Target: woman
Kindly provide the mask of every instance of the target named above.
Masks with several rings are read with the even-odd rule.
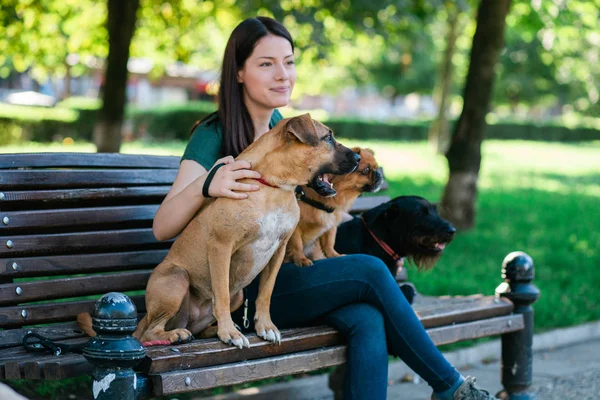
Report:
[[[463,378],[445,359],[432,342],[382,261],[368,255],[353,255],[317,261],[312,267],[298,268],[292,263],[283,265],[278,275],[271,302],[271,318],[280,329],[319,323],[331,324],[346,336],[348,343],[348,365],[344,389],[345,399],[385,399],[387,390],[388,354],[399,356],[431,386],[434,392],[432,399],[444,400],[459,399],[492,399],[487,393],[476,388],[473,378]],[[246,147],[283,118],[276,108],[287,105],[296,80],[293,41],[288,31],[274,19],[259,17],[245,20],[236,27],[227,43],[222,66],[218,110],[196,125],[183,157],[175,182],[156,214],[152,230],[159,241],[169,239],[179,234],[204,202],[203,189],[209,171],[217,164],[224,163],[208,184],[208,196],[245,199],[251,191],[260,190],[259,184],[238,183],[243,178],[261,178],[247,162],[233,160]],[[253,301],[257,298],[258,278],[246,289],[250,316],[254,313]],[[241,309],[233,313],[234,322],[243,327]]]

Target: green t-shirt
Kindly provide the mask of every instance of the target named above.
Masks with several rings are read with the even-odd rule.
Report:
[[[207,170],[210,170],[216,161],[220,158],[226,156],[221,153],[222,141],[222,125],[216,114],[212,115],[195,128],[187,145],[181,160],[192,160],[197,162]],[[272,114],[269,125],[270,130],[284,118],[276,108]]]

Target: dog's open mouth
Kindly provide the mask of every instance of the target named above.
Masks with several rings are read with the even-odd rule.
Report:
[[[316,176],[309,182],[308,186],[315,190],[318,194],[322,196],[327,197],[335,196],[337,192],[335,190],[332,183],[330,181],[331,175],[324,173]]]
[[[427,250],[435,253],[439,253],[443,252],[443,251],[448,243],[449,242],[438,242],[434,240],[429,239],[425,239],[420,242],[421,246]]]

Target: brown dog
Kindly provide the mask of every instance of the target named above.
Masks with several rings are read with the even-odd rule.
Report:
[[[360,156],[359,166],[354,172],[343,175],[324,175],[324,181],[329,183],[336,193],[333,197],[323,197],[309,187],[304,186],[298,191],[300,211],[300,221],[287,245],[285,262],[293,261],[297,266],[309,266],[313,264],[312,260],[341,256],[334,249],[337,227],[354,202],[361,193],[378,191],[383,181],[383,177],[379,169],[372,150],[356,147],[352,150]]]
[[[223,198],[208,200],[175,241],[165,259],[153,270],[146,288],[146,315],[139,323],[134,336],[142,341],[167,340],[172,343],[187,340],[217,321],[217,334],[221,341],[240,347],[249,347],[249,342],[235,326],[230,313],[240,307],[243,301],[243,289],[260,273],[259,292],[256,302],[255,325],[257,335],[270,342],[281,342],[280,334],[270,318],[270,300],[276,276],[284,257],[286,245],[299,219],[299,210],[294,193],[295,186],[310,184],[319,193],[328,194],[321,182],[323,173],[348,173],[356,168],[360,157],[349,149],[336,142],[330,129],[306,115],[283,120],[249,146],[236,158],[249,161],[253,169],[261,173],[263,186],[256,192],[249,192],[248,199],[238,200]],[[246,183],[256,183],[247,178]]]

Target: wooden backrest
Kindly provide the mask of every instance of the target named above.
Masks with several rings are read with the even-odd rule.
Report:
[[[179,157],[146,156],[114,154],[86,154],[45,153],[41,154],[0,154],[0,327],[5,329],[36,324],[73,320],[78,313],[89,310],[98,296],[110,291],[130,292],[144,289],[151,269],[163,259],[171,242],[157,243],[151,231],[152,220],[159,205],[174,181],[179,163]],[[140,310],[145,309],[140,296],[134,296]]]
[[[74,320],[78,313],[89,311],[99,296],[111,291],[125,292],[131,296],[140,312],[145,311],[143,294],[151,269],[163,260],[172,242],[157,242],[152,233],[151,226],[154,215],[175,178],[179,164],[179,157],[109,154],[42,153],[38,154],[0,154],[0,328],[4,329]],[[356,202],[355,211],[359,212],[388,200],[388,197],[365,197]]]

